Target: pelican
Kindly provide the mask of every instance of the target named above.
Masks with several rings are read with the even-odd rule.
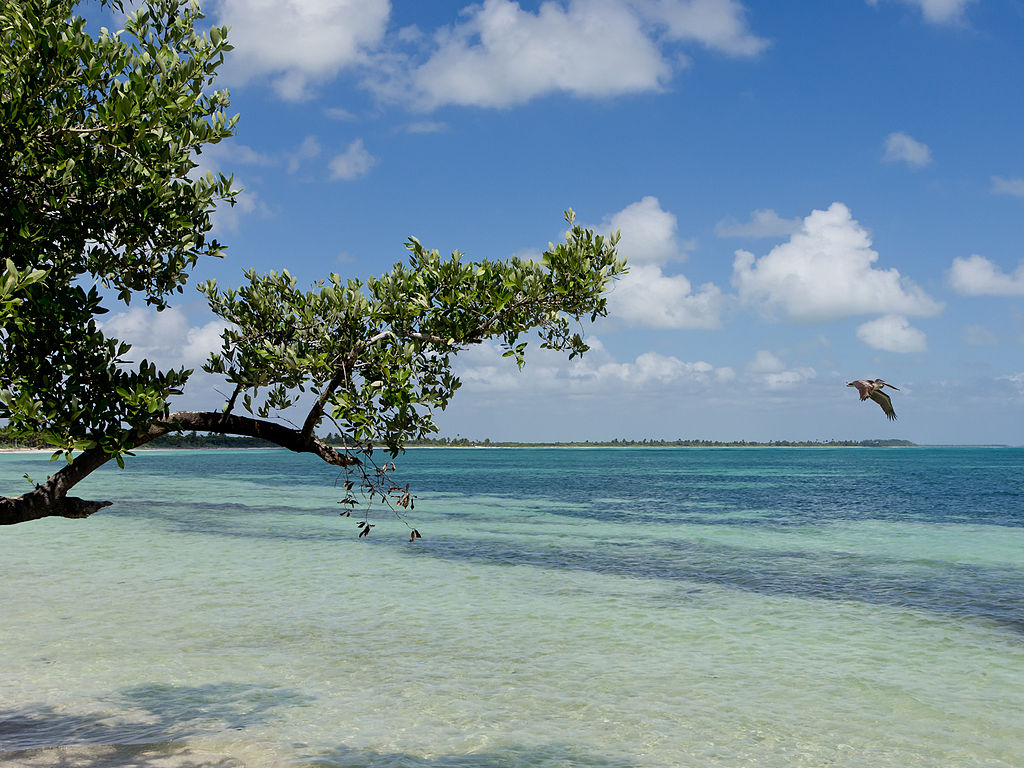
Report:
[[[846,386],[855,387],[859,393],[861,402],[869,398],[878,403],[889,420],[896,420],[896,416],[889,396],[883,390],[884,387],[889,387],[898,391],[900,389],[892,385],[879,378],[874,380],[859,380],[848,382]]]

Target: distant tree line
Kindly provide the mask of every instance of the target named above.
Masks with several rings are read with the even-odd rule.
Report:
[[[637,440],[615,438],[609,441],[529,442],[493,441],[489,438],[478,440],[457,436],[415,439],[407,442],[410,447],[703,447],[908,447],[917,445],[911,441],[898,439],[799,441],[780,440],[764,442],[754,441],[719,441],[690,439],[660,440],[645,439]],[[278,447],[269,441],[256,438],[190,431],[166,434],[152,440],[147,447],[154,448],[263,448]],[[42,437],[30,435],[16,435],[5,427],[0,427],[0,448],[51,448]],[[338,433],[330,433],[320,439],[325,443],[332,446],[344,446],[344,439]]]
[[[799,441],[781,440],[764,442],[756,441],[722,441],[687,439],[664,440],[646,439],[637,440],[616,438],[609,441],[524,442],[515,442],[493,441],[488,438],[476,440],[458,436],[454,438],[445,437],[425,438],[409,441],[406,445],[414,447],[514,447],[522,446],[561,447],[830,447],[908,447],[917,445],[911,441],[898,439],[846,440],[811,440]],[[330,442],[331,436],[326,440]]]

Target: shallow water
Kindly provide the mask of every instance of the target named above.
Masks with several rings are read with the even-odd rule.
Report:
[[[852,449],[423,449],[402,456],[398,473],[419,495],[409,520],[425,537],[411,546],[405,524],[378,510],[372,535],[358,540],[353,520],[337,517],[337,472],[313,459],[279,451],[142,452],[124,471],[104,469],[79,488],[86,498],[111,498],[116,504],[86,521],[46,520],[0,530],[0,764],[33,766],[386,766],[775,767],[1018,766],[1024,740],[1024,449],[974,448]],[[52,468],[43,456],[0,455],[0,492],[14,493]]]

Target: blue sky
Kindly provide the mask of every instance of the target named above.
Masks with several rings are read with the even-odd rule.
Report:
[[[561,212],[571,206],[582,224],[620,231],[632,272],[609,295],[610,316],[588,329],[594,349],[578,364],[536,349],[521,373],[490,346],[471,349],[458,366],[465,385],[438,421],[443,434],[509,440],[695,438],[728,440],[905,438],[922,443],[1024,443],[1024,4],[1019,0],[748,0],[553,0],[549,2],[387,2],[383,0],[205,0],[208,18],[231,25],[235,49],[220,78],[241,117],[237,137],[200,157],[201,168],[233,172],[245,190],[237,207],[217,213],[217,235],[229,245],[227,261],[201,264],[194,276],[238,285],[244,268],[287,269],[307,283],[333,272],[360,277],[384,271],[404,256],[403,241],[412,234],[431,248],[483,258],[538,254],[563,232]],[[157,359],[198,364],[219,330],[199,296],[186,296],[161,317],[140,307],[112,312],[105,326]],[[864,377],[891,380],[898,422],[888,422],[874,403],[860,403],[845,381]],[[217,407],[209,379],[199,375],[180,406]]]

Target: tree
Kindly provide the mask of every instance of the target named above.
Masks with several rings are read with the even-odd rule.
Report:
[[[445,407],[459,386],[451,361],[464,347],[495,338],[522,367],[529,332],[538,332],[541,346],[579,356],[588,347],[570,322],[605,315],[604,290],[626,267],[615,251],[617,236],[606,238],[575,225],[569,210],[566,242],[550,246],[541,260],[465,261],[457,251],[447,259],[410,238],[408,262],[364,283],[332,275],[304,291],[288,272],[246,273],[247,285],[225,291],[212,282],[199,285],[214,312],[231,324],[204,369],[225,377],[232,389],[227,403],[212,411],[170,411],[169,399],[180,392],[192,371],[181,368],[161,371],[147,361],[128,362],[129,345],[105,335],[96,321],[108,301],[142,300],[160,310],[188,283],[189,271],[201,257],[222,257],[224,248],[211,235],[211,214],[218,202],[233,203],[237,192],[227,176],[194,177],[195,158],[204,147],[232,136],[236,118],[226,118],[227,93],[211,90],[217,68],[230,48],[224,27],[198,32],[199,6],[178,0],[152,0],[127,19],[123,33],[89,36],[72,0],[0,0],[0,81],[2,128],[0,135],[0,343],[0,416],[13,434],[40,435],[68,462],[45,482],[19,497],[0,497],[0,523],[11,524],[47,516],[86,517],[109,503],[67,496],[74,485],[111,459],[122,465],[132,449],[171,431],[194,430],[262,438],[294,451],[312,453],[332,465],[359,469],[365,487],[382,492],[363,463],[376,444],[396,456],[406,441],[435,432],[431,412]],[[300,427],[287,426],[273,417],[294,405],[303,394],[308,405]],[[316,430],[326,420],[343,436],[340,449],[318,439]]]

